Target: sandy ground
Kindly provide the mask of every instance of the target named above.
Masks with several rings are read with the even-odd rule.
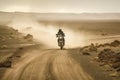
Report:
[[[113,73],[116,71],[110,67],[106,66],[100,66],[99,62],[98,62],[94,60],[97,55],[97,53],[95,52],[93,52],[89,55],[82,55],[82,53],[78,50],[80,49],[72,49],[68,51],[69,55],[78,63],[79,63],[79,64],[84,70],[85,71],[91,76],[93,76],[91,77],[95,80],[120,80],[120,77],[113,77],[109,75]]]
[[[119,80],[120,78],[120,77],[113,77],[109,76],[110,72],[107,72],[103,71],[104,67],[101,67],[96,63],[92,61],[93,57],[95,57],[94,52],[94,54],[90,56],[85,56],[80,54],[82,53],[78,50],[80,49],[67,49],[63,50],[55,49],[41,49],[40,46],[36,45],[38,46],[29,47],[20,51],[17,55],[21,55],[21,57],[13,62],[12,68],[0,68],[0,76],[0,80]]]
[[[26,52],[25,53],[21,58],[12,68],[7,69],[4,75],[1,80],[93,80],[93,79],[89,74],[85,72],[81,66],[71,57],[70,57],[68,52],[70,51],[68,50],[42,50],[36,49],[38,50],[34,50]]]

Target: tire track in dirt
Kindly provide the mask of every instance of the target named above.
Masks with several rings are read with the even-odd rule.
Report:
[[[36,56],[35,54],[31,52],[32,55],[30,57],[26,57],[22,62],[18,63],[15,68],[7,72],[9,72],[9,73],[5,75],[3,80],[93,80],[92,77],[87,74],[82,68],[73,58],[69,56],[68,52],[70,51],[68,50],[49,50],[41,52],[39,50],[36,52]],[[29,59],[31,60],[28,60]],[[29,61],[26,61],[27,60]],[[20,66],[21,65],[23,66]]]
[[[40,57],[37,58],[28,65],[26,65],[26,67],[23,72],[19,79],[20,80],[27,80],[25,79],[30,80],[52,80],[55,78],[53,77],[52,76],[51,70],[52,64],[52,63],[56,54],[54,50],[54,54],[53,51],[49,51],[49,52],[45,54],[40,56]]]
[[[6,71],[6,72],[1,80],[19,80],[20,76],[22,76],[23,70],[24,72],[25,66],[27,69],[27,64],[28,66],[31,62],[32,61],[36,58],[47,53],[47,52],[51,52],[47,50],[45,51],[33,51],[26,56],[28,57],[24,57],[24,59],[16,64],[14,67],[7,70]],[[31,56],[31,54],[32,54],[32,55]],[[29,57],[29,55],[30,55],[30,56]]]
[[[53,63],[53,69],[54,75],[55,75],[57,80],[93,80],[91,76],[90,76],[84,71],[83,70],[81,67],[82,66],[79,66],[77,62],[75,62],[72,58],[68,56],[67,51],[60,51],[57,56]]]

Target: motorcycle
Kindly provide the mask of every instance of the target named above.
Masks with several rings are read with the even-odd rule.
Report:
[[[57,35],[58,39],[58,45],[60,48],[62,50],[64,46],[65,41],[63,36],[61,35]]]

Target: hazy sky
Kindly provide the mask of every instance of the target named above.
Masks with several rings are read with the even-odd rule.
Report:
[[[12,12],[16,11],[23,12],[40,12],[44,13],[51,12],[64,12],[68,13],[69,12],[74,13],[89,12],[93,13],[95,12],[99,13],[97,12],[110,12],[114,13],[112,12],[118,12],[116,13],[120,12],[120,0],[0,0],[0,11],[5,11]]]

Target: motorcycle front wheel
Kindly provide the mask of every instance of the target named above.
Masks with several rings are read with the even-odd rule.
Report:
[[[60,46],[61,51],[63,48],[63,46]]]

